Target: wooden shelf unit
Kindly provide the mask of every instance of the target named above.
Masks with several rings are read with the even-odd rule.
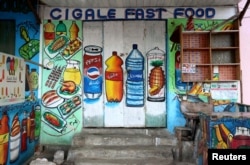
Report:
[[[236,81],[241,80],[240,67],[240,61],[239,38],[239,28],[238,21],[234,21],[234,30],[214,31],[184,31],[180,30],[181,52],[182,79],[183,82],[194,82],[217,81]],[[186,66],[190,66],[188,64],[194,67],[189,72]]]

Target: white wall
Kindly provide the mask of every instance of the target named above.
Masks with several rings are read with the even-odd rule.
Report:
[[[245,104],[250,104],[250,72],[249,74],[250,68],[250,9],[249,7],[247,11],[245,14],[243,19],[242,20],[240,30],[240,47],[241,59],[242,77],[242,94],[243,92],[242,99],[242,103]],[[239,4],[239,10],[242,11],[247,0],[242,0]]]

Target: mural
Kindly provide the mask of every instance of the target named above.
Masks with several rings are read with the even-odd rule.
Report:
[[[227,113],[227,117],[223,117],[223,113],[219,115],[214,114],[213,118],[202,113],[200,116],[201,126],[201,131],[202,133],[199,140],[198,153],[200,164],[206,165],[207,163],[207,156],[208,158],[207,152],[208,148],[215,149],[249,149],[250,147],[250,135],[248,130],[250,129],[250,123],[249,114],[244,112],[243,113],[239,115],[240,114]],[[243,118],[243,116],[245,117],[247,118]]]
[[[37,144],[39,142],[40,130],[40,118],[41,108],[38,101],[32,101],[34,102],[28,101],[30,102],[18,103],[10,105],[0,106],[0,125],[1,123],[0,132],[0,164],[21,164],[30,158],[36,150]]]
[[[185,121],[183,115],[180,111],[180,102],[177,98],[182,98],[183,95],[191,95],[197,97],[188,97],[188,101],[195,102],[209,102],[208,97],[212,96],[212,103],[214,106],[214,112],[235,112],[235,102],[237,102],[239,94],[239,86],[238,82],[228,82],[222,83],[218,82],[208,83],[199,83],[195,82],[191,83],[183,82],[181,80],[181,73],[183,69],[180,65],[181,60],[180,53],[180,27],[186,31],[208,31],[215,26],[219,28],[217,29],[223,30],[232,28],[232,24],[230,22],[222,26],[218,26],[223,20],[204,20],[194,19],[191,17],[187,19],[168,19],[169,49],[169,59],[170,61],[168,69],[169,69],[168,100],[169,110],[172,110],[167,114],[171,114],[168,118],[168,127],[170,131],[174,131],[175,123],[179,123],[179,126],[185,125]],[[188,72],[192,72],[189,69]],[[223,90],[223,92],[220,91]],[[175,121],[178,120],[178,122]]]
[[[81,22],[73,21],[58,21],[44,20],[43,28],[43,38],[44,36],[43,45],[43,65],[49,69],[42,71],[42,86],[41,90],[42,95],[41,99],[42,107],[41,122],[42,120],[41,143],[45,144],[56,143],[60,144],[70,143],[71,137],[77,132],[81,131],[82,114],[82,101],[81,97],[82,93],[82,70],[81,66],[82,60],[82,41]],[[60,137],[60,141],[58,137]]]
[[[11,51],[12,53],[1,52],[0,63],[0,77],[1,81],[0,86],[1,101],[0,112],[0,121],[1,125],[0,130],[0,164],[12,165],[17,164],[22,164],[30,158],[38,148],[38,145],[40,141],[40,129],[41,122],[40,118],[41,109],[40,102],[38,99],[38,87],[39,89],[38,75],[40,67],[34,63],[38,63],[39,59],[39,47],[40,25],[36,23],[36,19],[25,2],[14,5],[6,5],[4,1],[2,6],[4,6],[0,12],[0,21],[5,22],[6,19],[13,21],[13,26],[5,26],[6,28],[1,28],[1,34],[10,34],[16,36],[11,40],[3,38],[3,39],[9,42],[4,42],[4,46],[8,47],[7,43],[14,45]],[[32,1],[32,6],[37,3]],[[8,105],[13,102],[15,104]],[[31,61],[31,63],[26,61]]]
[[[84,76],[89,77],[83,82],[84,92],[95,86],[95,90],[100,89],[101,94],[95,94],[83,95],[83,127],[162,127],[166,126],[166,78],[167,74],[165,70],[167,58],[164,50],[165,46],[165,39],[164,35],[166,26],[165,21],[141,21],[137,22],[133,21],[109,21],[105,22],[83,22],[83,33],[84,39],[83,43],[85,52],[83,59],[84,69],[90,64],[90,60],[86,60],[85,55],[91,55],[92,63],[88,72],[84,72]],[[156,32],[151,30],[153,27],[157,27]],[[147,29],[145,34],[141,29]],[[91,87],[86,88],[84,87],[91,84]],[[152,48],[152,42],[155,45]],[[154,107],[162,107],[157,109]],[[152,92],[149,95],[148,91]],[[99,81],[99,76],[101,76]]]

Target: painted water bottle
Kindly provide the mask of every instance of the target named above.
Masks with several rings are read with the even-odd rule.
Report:
[[[126,59],[125,63],[127,72],[126,89],[126,105],[129,107],[140,107],[144,106],[144,91],[145,93],[144,86],[144,58],[142,54],[137,48],[137,44],[133,44],[133,48],[129,55]]]
[[[83,64],[84,88],[84,95],[89,99],[95,99],[99,98],[102,94],[103,75],[102,71],[103,69],[102,60],[102,56],[101,51],[102,53],[102,48],[98,46],[93,45],[89,45],[84,48],[85,53],[83,59]]]
[[[165,52],[157,47],[156,47],[147,52],[147,75],[148,79],[147,84],[147,100],[149,101],[156,102],[160,102],[165,100]]]
[[[113,51],[112,54],[112,56],[108,58],[105,62],[106,66],[107,64],[107,68],[105,71],[105,81],[106,97],[108,102],[119,102],[122,100],[123,96],[123,68],[122,70],[123,60],[117,55],[117,51]]]

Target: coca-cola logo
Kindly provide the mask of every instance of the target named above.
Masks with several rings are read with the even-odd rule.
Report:
[[[96,67],[90,67],[89,69],[88,67],[87,74],[90,79],[97,79],[101,74],[98,68]]]

